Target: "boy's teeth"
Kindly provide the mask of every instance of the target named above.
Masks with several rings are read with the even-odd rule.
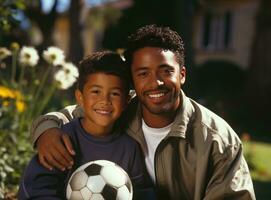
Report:
[[[107,111],[101,110],[96,110],[97,113],[105,114],[109,114],[111,112]]]
[[[150,94],[149,97],[154,98],[158,98],[165,95],[163,94],[165,93],[161,93],[157,94]]]

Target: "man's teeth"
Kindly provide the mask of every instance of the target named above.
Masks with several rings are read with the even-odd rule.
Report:
[[[158,98],[165,95],[164,93],[160,93],[158,94],[149,94],[149,97],[154,98]]]

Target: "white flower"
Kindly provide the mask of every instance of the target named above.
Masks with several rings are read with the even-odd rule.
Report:
[[[48,47],[47,50],[43,51],[43,57],[46,61],[54,66],[60,65],[63,64],[63,63],[65,59],[64,52],[60,49],[56,47]]]
[[[11,50],[10,52],[7,48],[3,47],[0,47],[0,60],[2,60],[11,55]]]
[[[63,69],[64,71],[65,69],[65,72],[70,74],[70,75],[75,77],[76,79],[79,75],[78,68],[72,63],[68,62],[70,63],[65,63],[62,65]]]
[[[32,47],[23,46],[19,54],[19,62],[23,65],[29,66],[33,67],[33,66],[37,65],[39,58],[39,56],[36,49]]]
[[[75,66],[71,63],[65,63],[64,65],[63,63],[63,68],[58,71],[55,75],[54,77],[55,79],[59,84],[59,88],[62,89],[67,89],[73,85],[76,80],[76,79],[78,76],[79,75],[77,67]]]

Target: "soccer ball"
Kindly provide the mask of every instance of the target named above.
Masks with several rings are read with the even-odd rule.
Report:
[[[119,166],[115,163],[105,160],[95,160],[87,163],[81,166],[74,171],[69,180],[66,191],[66,198],[69,200],[127,200],[131,200],[133,195],[133,190],[131,181],[127,173]]]

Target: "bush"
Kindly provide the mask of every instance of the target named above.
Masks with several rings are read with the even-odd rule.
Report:
[[[63,51],[55,47],[50,47],[42,53],[44,60],[39,60],[39,55],[35,48],[31,47],[25,47],[19,48],[18,44],[12,44],[10,50],[4,47],[0,47],[0,64],[1,68],[0,79],[0,141],[1,145],[0,152],[0,199],[6,199],[13,197],[17,190],[20,177],[33,152],[28,136],[30,122],[36,117],[42,113],[52,98],[56,90],[67,89],[73,85],[78,75],[78,69],[71,63],[66,63]]]

